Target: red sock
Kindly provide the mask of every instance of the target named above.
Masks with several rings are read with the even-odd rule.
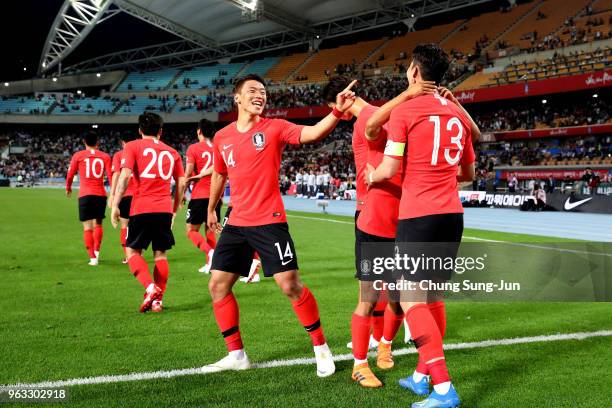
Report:
[[[155,261],[154,274],[154,280],[156,285],[162,289],[162,297],[158,298],[161,300],[165,291],[169,273],[169,267],[167,259],[160,259]]]
[[[208,245],[213,249],[216,247],[216,238],[215,234],[212,230],[208,229],[207,228],[206,236],[206,240]]]
[[[153,281],[151,278],[148,265],[144,258],[139,254],[135,254],[128,259],[128,263],[130,270],[132,273],[146,289]]]
[[[94,237],[94,249],[99,252],[101,247],[101,244],[103,236],[103,229],[102,225],[96,225],[94,231],[93,235]]]
[[[388,306],[384,312],[384,322],[383,337],[389,341],[393,340],[397,333],[401,325],[404,318],[403,313],[397,314],[392,310]]]
[[[254,254],[253,258],[257,260],[260,260],[260,256],[259,256],[258,252],[254,252]]]
[[[124,256],[126,253],[126,245],[127,231],[127,227],[122,227],[120,231],[120,236],[121,244],[124,252]]]
[[[208,244],[205,238],[198,232],[200,231],[190,230],[188,233],[188,238],[193,242],[196,247],[202,251],[207,253],[212,249]]]
[[[438,302],[429,303],[428,306],[431,313],[439,329],[442,339],[445,335],[446,324],[446,320],[445,305],[444,301],[436,301]]]
[[[307,287],[304,287],[299,299],[292,302],[294,311],[301,323],[309,334],[313,345],[316,346],[325,344],[325,339],[321,325],[317,303],[314,297]]]
[[[360,360],[365,360],[367,357],[367,353],[369,345],[370,329],[370,316],[360,316],[354,313],[353,313],[351,321],[352,349],[354,358]]]
[[[387,304],[386,300],[382,301],[379,300],[376,304],[373,311],[371,319],[372,333],[373,336],[376,341],[380,342],[381,338],[383,334],[384,324],[384,317],[385,309]]]
[[[84,230],[83,235],[83,237],[86,249],[90,258],[95,258],[94,249],[94,241],[93,230]]]
[[[220,301],[213,303],[213,309],[216,321],[226,343],[227,348],[229,352],[242,349],[243,345],[239,329],[239,308],[234,295],[230,293]]]
[[[442,358],[442,359],[427,365],[432,381],[433,385],[449,381],[442,345],[442,339],[440,332],[427,304],[419,304],[410,308],[406,313],[406,317],[412,337],[419,354],[419,360],[425,363],[433,359]]]

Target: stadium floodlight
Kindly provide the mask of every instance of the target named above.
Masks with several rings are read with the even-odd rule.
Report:
[[[8,82],[4,82],[4,86],[7,87],[9,86],[9,83]]]
[[[598,98],[598,94],[596,93],[591,96],[594,98]]]
[[[542,99],[542,104],[546,104],[547,103],[547,99]]]
[[[96,73],[96,77],[99,78],[101,77],[101,73]]]
[[[82,92],[81,90],[77,90],[76,92],[79,96],[80,94],[81,96]]]
[[[52,80],[53,82],[57,82],[58,78],[57,80],[57,77],[53,77]]]
[[[93,129],[97,129],[98,127],[98,125],[97,124],[93,124],[92,127]]]
[[[24,72],[27,71],[27,67],[23,67],[23,70]]]

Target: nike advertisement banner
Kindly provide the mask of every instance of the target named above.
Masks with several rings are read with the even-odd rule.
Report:
[[[570,212],[584,212],[591,213],[612,214],[612,196],[598,195],[586,195],[572,194],[570,195],[558,193],[547,194],[547,205],[557,211]]]

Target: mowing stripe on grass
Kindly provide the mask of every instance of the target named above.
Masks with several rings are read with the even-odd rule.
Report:
[[[471,240],[494,243],[503,243],[507,245],[525,247],[537,249],[541,249],[554,251],[568,253],[572,253],[584,255],[595,255],[608,257],[612,257],[612,253],[595,252],[576,250],[564,248],[559,248],[541,245],[522,243],[491,239],[463,235],[463,239]],[[354,225],[354,222],[314,217],[302,216],[287,214],[288,217],[312,220]]]
[[[192,375],[203,375],[221,371],[207,366],[201,367],[164,371],[160,371],[90,377],[56,381],[48,381],[36,383],[24,383],[0,386],[0,391],[5,391],[9,389],[18,387],[27,388],[56,388],[81,385],[103,384],[136,381],[171,378]],[[444,346],[444,350],[461,350],[534,343],[574,340],[583,340],[588,338],[612,336],[612,330],[603,330],[592,332],[583,332],[515,338],[502,339],[450,344]],[[315,358],[298,358],[289,360],[276,360],[252,364],[252,369],[258,369],[315,364]],[[393,351],[395,356],[418,353],[415,348],[404,348]],[[334,361],[345,361],[354,359],[352,354],[342,354],[334,356]],[[369,356],[375,356],[375,352],[370,352]]]

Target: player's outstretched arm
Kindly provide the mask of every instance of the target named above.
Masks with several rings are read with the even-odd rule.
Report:
[[[374,168],[372,165],[368,164],[364,173],[365,181],[370,186],[373,184],[378,183],[391,178],[399,171],[401,160],[388,156],[384,156],[383,160],[377,168]]]
[[[470,122],[471,126],[471,134],[473,143],[477,142],[480,138],[481,134],[479,127],[468,112],[454,96],[451,91],[444,87],[440,87],[439,90],[441,96],[452,102],[461,109],[466,116]]]
[[[353,80],[345,89],[336,96],[336,106],[333,111],[316,124],[312,126],[305,126],[302,130],[300,137],[300,143],[303,144],[317,142],[329,134],[336,126],[344,114],[353,104],[355,100],[355,93],[351,89],[357,82],[357,80]]]
[[[187,183],[194,182],[196,182],[205,177],[212,175],[213,171],[213,167],[212,166],[204,170],[200,173],[196,175],[191,176],[187,178]]]
[[[406,101],[422,95],[431,94],[436,93],[437,87],[433,81],[422,81],[414,84],[404,91],[380,107],[368,120],[366,124],[365,133],[367,139],[373,141],[377,139],[383,126],[389,119],[392,110],[397,106]]]
[[[132,170],[124,167],[122,169],[118,179],[113,198],[111,216],[111,223],[115,229],[119,223],[120,213],[119,208],[119,204],[124,195],[126,190],[128,186],[129,180],[132,174]]]
[[[217,204],[221,198],[223,193],[224,188],[227,180],[227,175],[219,173],[213,171],[211,178],[211,184],[209,201],[208,208],[208,212],[207,225],[211,230],[216,232],[220,232],[222,228],[218,221],[215,210]]]

